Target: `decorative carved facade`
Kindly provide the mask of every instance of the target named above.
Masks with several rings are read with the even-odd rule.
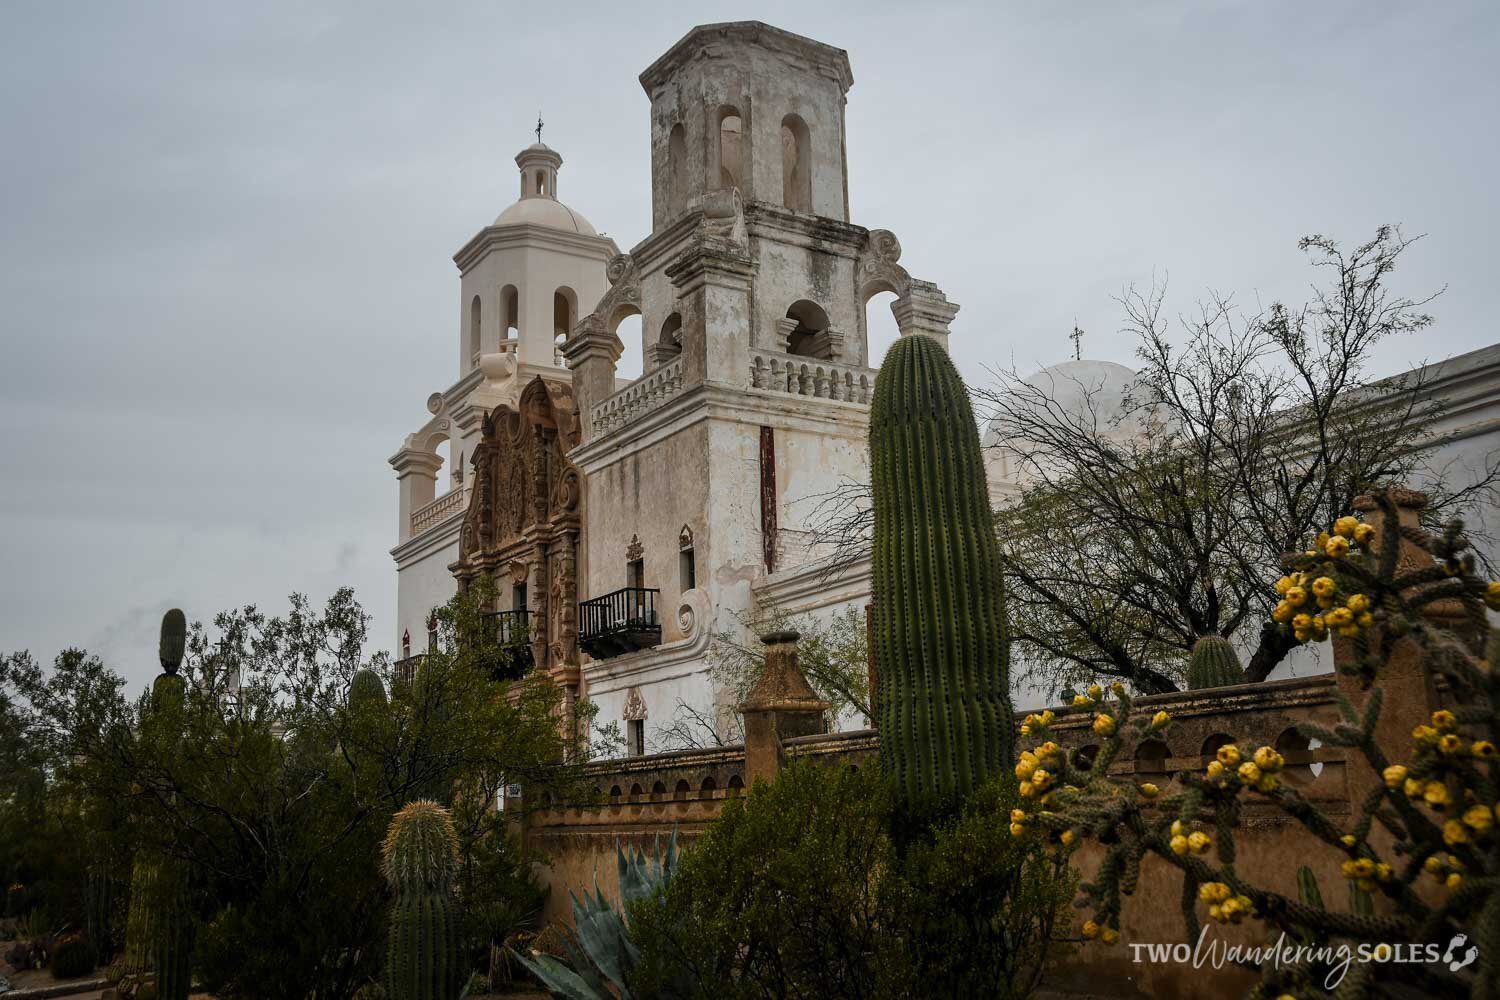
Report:
[[[474,487],[459,539],[459,558],[449,567],[463,590],[485,575],[510,581],[513,587],[524,585],[531,617],[530,642],[536,667],[547,670],[559,683],[576,688],[579,675],[578,626],[578,552],[582,490],[579,471],[566,456],[581,438],[571,387],[563,383],[536,377],[521,392],[516,408],[500,405],[484,421],[481,441],[473,452]]]

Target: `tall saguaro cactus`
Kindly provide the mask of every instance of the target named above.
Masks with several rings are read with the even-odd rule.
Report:
[[[921,810],[965,794],[1012,763],[1013,724],[1009,692],[1009,641],[1001,565],[975,418],[964,384],[945,349],[929,337],[908,335],[890,348],[878,375],[870,419],[870,442],[875,521],[873,559],[873,635],[880,696],[877,710],[883,767],[909,805]]]
[[[395,815],[383,847],[383,872],[396,891],[396,900],[392,911],[386,974],[386,1000],[453,1000],[460,994],[462,971],[457,947],[458,931],[454,886],[458,862],[458,841],[448,811],[433,801],[419,800],[406,805]]]

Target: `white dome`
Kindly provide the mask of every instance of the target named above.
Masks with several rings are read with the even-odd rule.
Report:
[[[562,203],[550,197],[533,196],[520,199],[500,214],[492,225],[502,226],[528,223],[596,237],[597,232],[587,219]]]
[[[1048,367],[1024,379],[1021,383],[1052,399],[1064,413],[1082,422],[1093,422],[1102,437],[1118,440],[1133,438],[1141,432],[1143,422],[1139,412],[1127,414],[1126,400],[1137,391],[1138,379],[1135,371],[1118,363],[1094,360],[1072,360]],[[985,435],[985,445],[1002,444],[1000,418],[991,419]]]

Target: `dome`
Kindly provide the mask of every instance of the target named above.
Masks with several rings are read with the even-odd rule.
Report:
[[[1143,422],[1139,413],[1127,413],[1127,401],[1138,386],[1137,374],[1126,366],[1113,362],[1094,360],[1070,360],[1041,370],[1022,380],[1022,384],[1054,401],[1060,410],[1081,421],[1094,421],[1102,437],[1118,440],[1133,438],[1141,432]],[[989,423],[984,438],[985,446],[1002,443],[1001,418],[995,417]]]
[[[598,233],[586,218],[554,198],[533,196],[520,199],[500,214],[492,225],[501,226],[523,224],[534,224],[595,237]]]

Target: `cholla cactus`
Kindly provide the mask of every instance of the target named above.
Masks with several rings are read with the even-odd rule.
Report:
[[[875,522],[873,556],[873,635],[879,691],[877,711],[882,740],[880,759],[908,804],[919,810],[970,791],[1011,763],[1012,714],[1009,696],[1008,641],[1001,564],[975,420],[966,389],[945,349],[929,337],[900,338],[888,351],[877,379],[870,419],[870,443]]]
[[[1083,886],[1084,903],[1095,912],[1082,931],[1107,943],[1117,941],[1122,899],[1137,890],[1142,858],[1151,853],[1178,867],[1184,878],[1182,909],[1188,940],[1199,935],[1200,908],[1221,924],[1257,920],[1304,940],[1397,947],[1467,939],[1479,948],[1477,965],[1355,962],[1336,995],[1343,998],[1389,995],[1391,989],[1421,995],[1492,997],[1500,994],[1500,785],[1493,776],[1500,735],[1500,684],[1477,648],[1488,630],[1485,608],[1500,610],[1500,583],[1480,580],[1458,521],[1434,537],[1401,522],[1397,504],[1413,507],[1413,498],[1374,494],[1381,528],[1352,517],[1342,518],[1306,552],[1289,560],[1290,573],[1276,584],[1283,599],[1273,617],[1303,642],[1337,634],[1352,645],[1353,662],[1339,669],[1362,680],[1369,693],[1360,707],[1340,698],[1343,722],[1331,728],[1301,723],[1301,734],[1349,751],[1352,769],[1360,759],[1383,777],[1347,819],[1335,818],[1281,779],[1284,760],[1273,747],[1222,746],[1203,774],[1184,773],[1182,792],[1164,797],[1155,786],[1116,781],[1104,772],[1125,740],[1161,732],[1171,721],[1165,712],[1133,719],[1131,698],[1118,686],[1112,698],[1096,688],[1080,700],[1097,711],[1094,730],[1106,740],[1092,769],[1079,772],[1050,741],[1022,755],[1026,807],[1012,816],[1014,832],[1060,838],[1097,837],[1106,847],[1095,882]],[[1348,909],[1329,908],[1307,871],[1296,899],[1248,882],[1236,866],[1236,833],[1245,799],[1254,797],[1277,808],[1345,858],[1341,868],[1350,888]],[[1456,708],[1439,710],[1413,732],[1408,760],[1393,764],[1375,735],[1383,701],[1378,682],[1394,639],[1411,638],[1424,650],[1426,668],[1444,677]],[[1307,964],[1268,969],[1253,997],[1329,997],[1327,983]],[[1434,622],[1439,607],[1451,628]]]
[[[1188,670],[1188,685],[1190,690],[1197,690],[1229,686],[1243,683],[1243,671],[1237,655],[1228,640],[1218,635],[1207,635],[1198,639],[1191,653]]]
[[[386,1000],[455,1000],[465,979],[457,945],[459,932],[454,886],[459,860],[458,839],[448,811],[436,803],[418,799],[396,813],[383,846],[382,871],[397,893],[391,919],[386,975]]]

